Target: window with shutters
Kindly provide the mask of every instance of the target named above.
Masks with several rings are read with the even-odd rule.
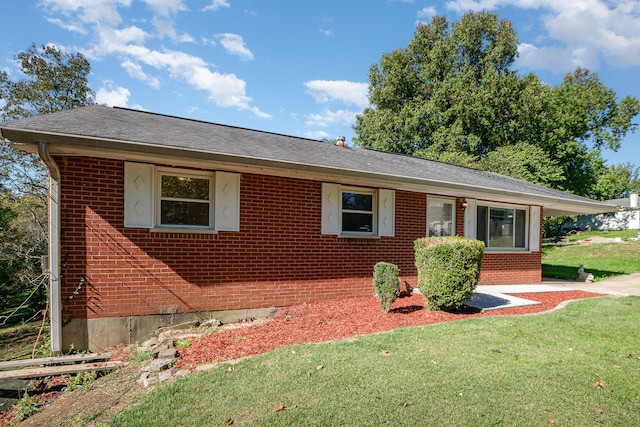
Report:
[[[240,174],[220,171],[207,172],[156,166],[152,164],[125,162],[124,175],[125,186],[124,191],[125,227],[138,228],[145,228],[158,231],[170,231],[176,229],[195,232],[240,231]]]
[[[368,188],[345,186],[335,183],[322,183],[321,233],[346,237],[364,238],[393,237],[395,232],[395,191],[390,189],[377,188]]]

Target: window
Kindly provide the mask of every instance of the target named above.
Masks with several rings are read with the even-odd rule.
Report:
[[[526,209],[521,209],[508,207],[486,206],[477,206],[477,238],[484,241],[487,248],[510,248],[525,249],[527,240],[527,213]]]
[[[451,236],[455,235],[455,200],[451,199],[428,198],[427,217],[427,237],[442,236]]]
[[[374,234],[375,230],[375,224],[374,220],[375,216],[374,210],[375,202],[375,192],[366,190],[354,189],[344,189],[342,192],[342,233],[351,233]]]
[[[212,227],[212,177],[205,175],[167,172],[159,171],[158,176],[159,187],[158,216],[158,226]]]

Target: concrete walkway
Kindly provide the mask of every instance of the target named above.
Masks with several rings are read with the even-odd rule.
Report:
[[[523,293],[532,293],[576,290],[620,296],[640,295],[640,272],[635,274],[620,276],[593,283],[554,279],[543,279],[542,284],[520,285],[500,285],[478,286],[470,300],[465,304],[484,310],[491,310],[541,304],[538,302],[514,296]]]

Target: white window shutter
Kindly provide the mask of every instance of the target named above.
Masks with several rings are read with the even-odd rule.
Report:
[[[154,166],[151,164],[125,162],[124,167],[124,223],[125,227],[145,228],[154,228],[154,211],[153,207],[154,193]]]
[[[540,249],[540,217],[541,211],[540,206],[531,206],[529,214],[529,250],[532,252],[538,252]]]
[[[395,229],[395,190],[381,189],[378,192],[378,236],[388,236],[393,237]]]
[[[340,217],[341,207],[341,186],[338,184],[326,183],[322,183],[321,225],[321,233],[324,234],[339,235],[341,231],[341,221]]]
[[[220,172],[216,172],[215,181],[215,196],[214,209],[215,215],[214,224],[216,230],[229,231],[240,231],[240,174],[236,173]]]
[[[467,206],[464,212],[464,237],[471,240],[477,240],[477,200],[466,198]]]

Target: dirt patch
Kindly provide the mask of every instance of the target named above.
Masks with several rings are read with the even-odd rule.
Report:
[[[177,366],[191,369],[203,364],[241,358],[266,352],[276,348],[296,344],[324,342],[411,326],[417,326],[476,317],[517,315],[543,312],[554,308],[566,301],[601,296],[593,292],[567,291],[519,295],[542,303],[538,305],[494,310],[485,312],[469,309],[454,313],[432,311],[424,307],[424,297],[415,293],[397,300],[388,314],[383,313],[376,297],[355,298],[294,306],[280,309],[272,319],[251,322],[221,327],[215,332],[193,340],[189,348],[181,348]],[[95,380],[87,390],[79,389],[69,392],[45,393],[41,395],[48,400],[41,411],[23,422],[18,426],[99,426],[135,403],[135,397],[147,391],[143,386],[137,383],[143,363],[131,363]],[[125,359],[136,350],[122,346],[118,358]],[[11,419],[0,414],[0,427]]]
[[[17,425],[21,426],[95,426],[100,425],[131,405],[134,398],[147,390],[136,382],[139,375],[140,364],[130,364],[120,368],[113,372],[97,379],[93,383],[88,389],[79,389],[69,392],[49,392],[38,397],[46,401],[41,411]]]

